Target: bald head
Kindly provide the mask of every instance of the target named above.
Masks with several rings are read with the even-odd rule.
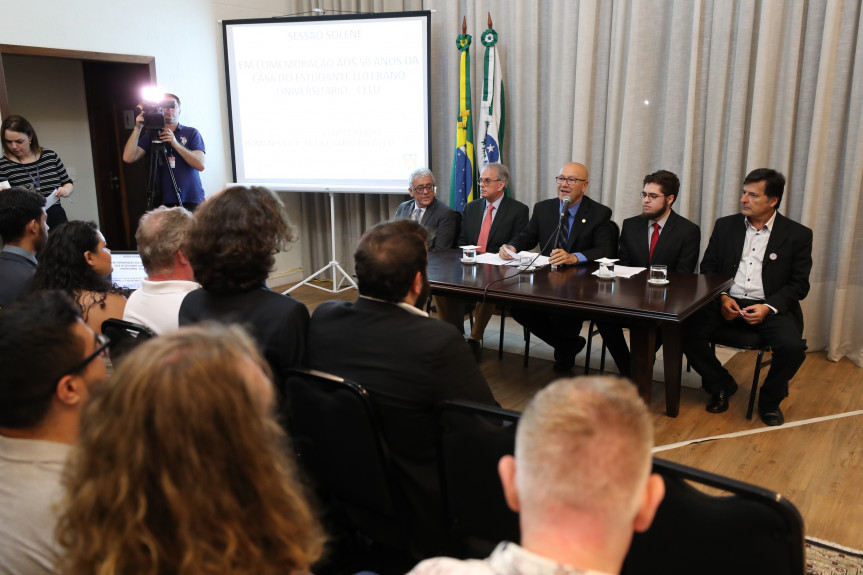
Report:
[[[564,165],[559,172],[557,182],[557,190],[559,199],[562,201],[567,197],[571,198],[569,203],[574,204],[581,200],[588,185],[588,172],[587,167],[580,163],[572,162]]]

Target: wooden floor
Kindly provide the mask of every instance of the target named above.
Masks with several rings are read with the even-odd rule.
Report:
[[[829,362],[823,352],[810,353],[791,385],[791,395],[781,404],[787,424],[769,429],[758,419],[757,410],[751,422],[745,416],[756,352],[744,352],[733,356],[726,365],[740,385],[740,390],[731,400],[731,408],[723,414],[709,414],[704,409],[707,396],[702,390],[683,387],[681,394],[680,414],[676,419],[665,416],[663,383],[655,381],[650,409],[653,417],[657,456],[766,487],[783,494],[797,506],[804,518],[806,534],[857,549],[863,548],[863,371],[846,359],[839,362]],[[550,361],[531,357],[528,369],[522,367],[523,356],[507,353],[498,361],[497,354],[486,348],[480,367],[502,407],[521,410],[538,390],[558,377],[552,370]],[[352,290],[336,294],[304,286],[291,293],[312,310],[320,303],[331,299],[354,300],[357,293]]]

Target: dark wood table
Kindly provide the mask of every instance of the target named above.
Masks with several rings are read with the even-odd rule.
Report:
[[[597,269],[597,263],[554,270],[547,267],[531,272],[519,273],[516,267],[481,264],[462,264],[462,250],[447,250],[429,253],[428,277],[433,293],[477,301],[483,299],[498,303],[528,305],[532,307],[577,312],[578,316],[588,319],[618,318],[629,324],[632,378],[645,402],[650,403],[657,328],[662,327],[663,338],[666,409],[667,416],[677,417],[679,410],[681,378],[681,322],[730,287],[734,279],[715,276],[669,272],[669,283],[663,287],[647,284],[647,270],[630,278],[601,279],[591,273]]]

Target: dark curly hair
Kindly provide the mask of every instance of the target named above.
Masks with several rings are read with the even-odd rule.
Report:
[[[100,239],[96,222],[68,221],[53,229],[37,255],[39,264],[30,284],[31,290],[55,289],[64,291],[76,301],[82,309],[82,315],[86,321],[90,309],[95,305],[104,308],[108,293],[124,294],[120,287],[112,285],[107,278],[96,273],[86,260],[85,255],[87,251],[96,252]],[[84,309],[81,294],[90,291],[94,296],[92,303]]]
[[[196,279],[206,291],[218,294],[238,293],[262,286],[275,262],[274,255],[294,239],[284,205],[274,192],[264,187],[249,187],[237,186],[223,190],[202,203],[195,213],[195,222],[189,231],[184,250],[185,254],[192,266]]]

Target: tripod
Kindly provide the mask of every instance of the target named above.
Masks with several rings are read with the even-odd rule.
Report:
[[[182,207],[181,193],[180,189],[175,178],[173,169],[168,161],[167,150],[164,142],[158,139],[158,133],[151,134],[151,144],[149,152],[148,185],[147,183],[147,212],[161,204],[161,188],[158,176],[160,166],[165,166],[168,170],[169,175],[177,198],[178,205]]]

